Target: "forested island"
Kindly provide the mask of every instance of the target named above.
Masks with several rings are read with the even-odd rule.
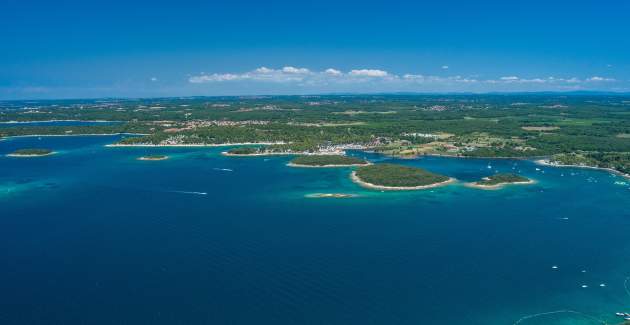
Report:
[[[124,136],[118,144],[133,146],[201,146],[247,144],[258,144],[259,149],[236,149],[227,152],[238,155],[289,154],[313,154],[343,151],[349,149],[368,150],[399,157],[434,155],[461,157],[516,158],[538,159],[550,156],[549,163],[606,168],[628,175],[630,160],[630,95],[568,94],[442,95],[431,95],[344,95],[168,98],[34,101],[12,101],[0,103],[0,121],[30,122],[52,120],[119,121],[115,124],[46,126],[25,123],[7,124],[0,126],[0,137],[24,135],[63,135],[141,133],[137,136]]]
[[[360,166],[364,166],[369,164],[369,162],[359,158],[342,155],[306,155],[304,156],[300,156],[295,158],[289,162],[288,166],[297,167],[337,167]]]
[[[443,175],[435,174],[420,168],[406,166],[394,164],[375,164],[361,167],[351,173],[352,180],[360,185],[370,189],[389,190],[415,190],[431,188],[446,185],[455,181],[454,179]]]
[[[54,154],[54,153],[55,152],[50,149],[34,148],[27,148],[23,149],[19,149],[7,155],[7,156],[14,157],[37,157],[46,156]]]
[[[484,189],[497,189],[510,184],[532,184],[533,181],[525,177],[516,174],[506,173],[499,173],[486,177],[479,181],[471,183],[466,184],[467,186]]]
[[[232,148],[224,153],[228,155],[239,156],[259,155],[264,152],[261,148],[257,147],[238,147],[236,148]]]

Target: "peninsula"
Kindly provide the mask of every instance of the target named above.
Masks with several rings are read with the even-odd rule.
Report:
[[[394,164],[375,164],[361,167],[351,173],[351,179],[356,183],[362,186],[370,189],[385,190],[418,190],[432,188],[447,185],[456,181],[454,178],[432,173],[423,169]]]
[[[588,168],[605,170],[625,177],[630,179],[630,152],[614,153],[579,152],[578,152],[566,153],[554,155],[547,159],[536,160],[535,162],[541,165],[553,166],[554,167],[567,167]]]

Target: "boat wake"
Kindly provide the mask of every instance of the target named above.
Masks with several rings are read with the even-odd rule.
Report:
[[[559,310],[555,311],[547,312],[535,314],[524,316],[512,324],[515,325],[525,322],[527,320],[539,317],[552,315],[557,314],[561,314],[565,313],[572,314],[586,318],[599,323],[600,324],[606,324],[606,322],[596,317],[580,312],[572,310]]]
[[[169,191],[167,192],[174,193],[183,194],[200,195],[206,195],[209,193],[205,192],[187,191]]]
[[[233,170],[232,169],[224,168],[214,168],[212,169],[218,171],[233,172]]]

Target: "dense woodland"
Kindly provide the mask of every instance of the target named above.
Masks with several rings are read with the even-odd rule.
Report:
[[[368,163],[364,160],[359,158],[340,155],[308,155],[304,156],[300,156],[293,159],[291,163],[296,165],[315,166],[344,165],[364,165]]]
[[[447,181],[449,178],[442,175],[432,173],[420,168],[391,164],[376,164],[372,165],[359,167],[356,171],[356,175],[361,180],[368,183],[381,186],[396,187],[409,187],[424,186]]]
[[[511,183],[527,182],[530,180],[527,178],[519,175],[507,173],[499,173],[487,177],[475,183],[479,185],[490,186],[502,184]]]

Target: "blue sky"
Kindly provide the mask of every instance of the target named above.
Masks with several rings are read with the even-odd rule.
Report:
[[[299,94],[341,92],[437,92],[550,91],[588,90],[630,91],[630,2],[626,1],[480,1],[344,1],[241,1],[53,1],[1,0],[0,5],[0,99],[181,96],[198,95]]]

